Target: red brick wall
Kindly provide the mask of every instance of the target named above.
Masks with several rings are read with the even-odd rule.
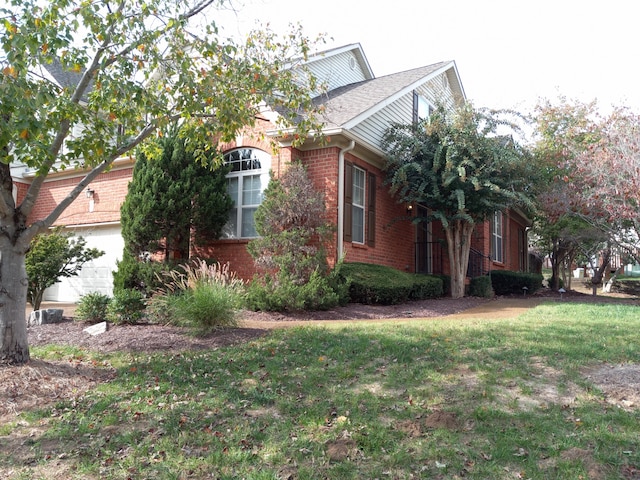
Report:
[[[19,182],[15,182],[14,185],[16,186],[17,192],[16,191],[17,204],[20,204],[25,197],[26,196],[29,185],[25,183]]]
[[[406,214],[406,209],[390,196],[387,188],[383,185],[384,175],[381,171],[348,152],[344,159],[376,176],[376,214],[375,247],[349,242],[344,243],[345,261],[372,263],[390,266],[399,269],[413,272],[415,268],[414,244],[415,240],[414,228],[408,220],[397,220]],[[301,153],[301,158],[306,165],[315,187],[322,189],[326,192],[327,217],[332,224],[337,225],[338,207],[338,173],[339,147],[327,147],[311,151]],[[329,251],[329,263],[335,264],[337,252],[337,232]]]
[[[102,174],[90,184],[89,188],[94,191],[93,202],[93,212],[90,212],[90,199],[86,197],[84,192],[78,196],[70,206],[66,209],[55,223],[55,225],[75,225],[114,222],[120,221],[120,207],[125,198],[132,173],[132,167],[123,169],[115,170]],[[46,217],[58,203],[60,203],[77,184],[82,177],[73,177],[44,182],[39,197],[29,219],[30,222]]]
[[[344,242],[345,262],[375,263],[413,272],[415,268],[414,246],[415,238],[414,228],[408,220],[397,221],[399,217],[407,214],[404,205],[400,205],[390,196],[386,187],[382,184],[384,177],[382,172],[354,155],[346,154],[345,160],[351,162],[376,176],[377,189],[376,196],[376,216],[375,247]],[[308,151],[302,151],[292,148],[282,148],[272,156],[272,170],[276,176],[284,172],[292,160],[300,160],[305,164],[314,187],[325,191],[326,218],[333,225],[337,225],[338,203],[338,169],[339,147],[328,146]],[[218,260],[224,263],[228,262],[241,278],[249,279],[254,275],[253,261],[246,249],[247,240],[220,240],[194,250],[197,255]],[[337,259],[337,228],[326,247],[328,263],[333,266]],[[242,146],[253,146],[264,149],[264,147],[251,142],[247,138]],[[228,149],[236,148],[236,143],[230,143]]]
[[[248,280],[252,278],[255,272],[253,259],[249,254],[246,247],[249,240],[220,240],[203,247],[195,247],[193,251],[194,255],[203,258],[215,260],[223,264],[228,262],[232,271],[235,271],[239,277]]]
[[[407,216],[406,205],[398,203],[389,193],[388,189],[383,183],[385,177],[382,171],[367,164],[353,155],[347,154],[345,159],[351,162],[376,176],[376,214],[375,247],[345,242],[345,261],[352,262],[361,262],[385,265],[404,271],[415,272],[415,228],[408,219],[400,220]]]

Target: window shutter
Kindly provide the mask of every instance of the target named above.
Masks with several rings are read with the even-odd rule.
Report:
[[[373,248],[375,245],[375,228],[376,212],[375,208],[376,200],[376,179],[375,175],[368,173],[368,193],[367,191],[368,198],[367,221],[367,244]]]
[[[417,92],[413,91],[413,103],[412,120],[414,124],[417,124],[419,120],[418,111],[419,110],[418,106],[419,100]]]
[[[345,181],[344,206],[343,233],[344,241],[351,242],[352,240],[352,213],[353,191],[353,164],[345,161],[345,168],[344,183]]]

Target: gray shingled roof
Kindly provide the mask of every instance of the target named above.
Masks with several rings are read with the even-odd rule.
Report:
[[[410,86],[433,73],[451,62],[440,62],[435,64],[384,76],[340,87],[315,98],[314,103],[319,106],[323,105],[325,109],[324,117],[327,129],[341,127],[351,120],[364,113]]]
[[[81,79],[85,71],[75,72],[69,69],[65,69],[61,62],[57,57],[53,57],[51,63],[44,63],[44,67],[58,84],[63,88],[73,89],[77,86]],[[83,102],[88,100],[88,94],[93,88],[93,79],[82,97]]]

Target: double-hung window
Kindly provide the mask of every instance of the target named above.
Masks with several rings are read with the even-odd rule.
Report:
[[[365,171],[359,168],[355,167],[353,169],[353,190],[352,213],[352,242],[364,244],[365,239]]]
[[[347,162],[345,166],[345,205],[344,228],[344,240],[358,244],[366,244],[371,247],[375,246],[376,206],[376,176],[370,172]]]
[[[269,154],[260,150],[249,148],[240,148],[224,154],[225,163],[230,166],[230,172],[227,176],[227,191],[233,200],[233,206],[230,212],[228,221],[223,232],[223,238],[253,238],[258,236],[255,229],[254,214],[263,199],[263,194],[269,182],[269,172],[271,164],[271,158]]]
[[[497,210],[493,215],[491,223],[491,251],[492,259],[497,262],[504,263],[504,258],[503,213]]]
[[[414,91],[413,94],[413,123],[416,124],[424,120],[428,120],[434,110],[432,106],[426,98]]]

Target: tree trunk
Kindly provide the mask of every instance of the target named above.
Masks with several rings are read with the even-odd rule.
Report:
[[[28,282],[25,265],[25,253],[11,245],[9,241],[3,241],[0,245],[0,338],[2,342],[0,349],[0,363],[5,363],[19,365],[30,361],[27,333],[27,326],[25,314]]]
[[[592,288],[592,295],[597,297],[597,292],[598,286],[602,284],[603,279],[605,271],[609,267],[610,263],[611,255],[611,250],[612,249],[608,248],[601,252],[601,263],[597,268],[593,267],[594,274],[591,280]]]
[[[44,289],[38,289],[34,294],[33,302],[32,304],[33,310],[39,310],[42,302],[44,293]]]
[[[465,281],[468,264],[471,239],[474,225],[464,221],[459,220],[451,223],[445,230],[450,264],[451,286],[451,294],[452,298],[460,298],[464,297],[465,291]]]

